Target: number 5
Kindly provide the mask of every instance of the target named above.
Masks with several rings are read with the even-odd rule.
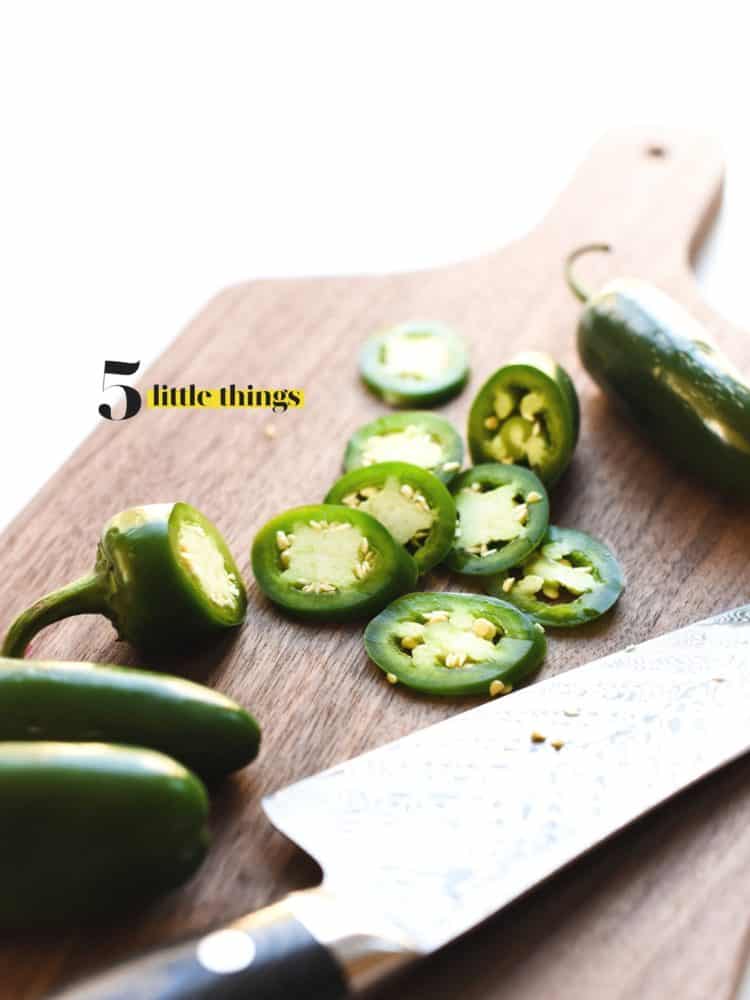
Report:
[[[119,418],[112,417],[112,408],[107,402],[99,405],[98,412],[104,418],[110,420],[123,420],[133,417],[140,411],[142,402],[140,393],[133,386],[118,384],[107,385],[107,375],[132,375],[136,373],[140,365],[140,361],[131,363],[118,361],[104,360],[103,390],[108,391],[115,388],[120,388],[124,392],[126,406],[124,414]]]

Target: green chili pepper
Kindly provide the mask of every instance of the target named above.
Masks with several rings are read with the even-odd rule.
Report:
[[[454,546],[446,561],[450,568],[465,574],[489,575],[518,564],[540,544],[548,525],[549,503],[545,488],[537,476],[528,469],[513,465],[486,463],[465,471],[450,485],[456,504],[458,519]]]
[[[511,602],[536,621],[546,626],[571,627],[594,620],[610,609],[620,597],[624,587],[623,572],[614,556],[604,544],[580,531],[550,526],[540,546],[519,565],[495,577],[487,578],[485,584],[488,593]]]
[[[480,390],[472,405],[468,425],[468,437],[470,452],[475,463],[495,461],[524,465],[533,470],[546,485],[552,485],[563,473],[571,460],[579,433],[579,403],[573,383],[563,368],[547,355],[531,352],[517,356],[491,376]]]
[[[50,623],[78,614],[101,614],[111,620],[120,638],[141,647],[165,650],[182,648],[243,622],[247,608],[244,583],[222,536],[209,520],[189,504],[179,502],[136,507],[116,515],[105,525],[97,550],[96,565],[90,574],[39,599],[13,622],[5,638],[0,656],[22,657],[33,636]]]
[[[201,864],[209,845],[209,802],[204,785],[196,776],[168,756],[146,749],[98,743],[0,742],[0,885],[0,927],[29,929],[102,917],[171,889],[186,881]]]
[[[591,251],[609,251],[607,244],[596,244],[573,251],[566,261],[566,278],[571,291],[586,305],[578,326],[578,348],[582,362],[592,377],[629,417],[669,458],[707,483],[731,494],[750,497],[750,385],[711,342],[708,333],[683,307],[653,285],[632,278],[612,281],[592,296],[572,276],[572,265],[578,257]]]
[[[456,523],[456,509],[454,501],[444,484],[432,473],[411,464],[399,462],[387,462],[353,470],[345,474],[333,485],[326,498],[326,503],[337,503],[369,513],[384,525],[397,542],[403,544],[414,559],[421,575],[425,573],[443,560],[453,545]]]
[[[103,742],[139,746],[161,751],[207,779],[215,779],[245,766],[257,756],[261,734],[256,720],[236,703],[214,690],[181,678],[139,669],[89,663],[0,659],[0,744],[8,741]]]
[[[411,322],[394,327],[373,336],[366,342],[360,357],[361,376],[366,385],[387,404],[394,406],[432,406],[448,400],[459,392],[466,383],[469,373],[468,353],[464,341],[450,329],[440,324]]]
[[[529,676],[540,664],[546,649],[543,630],[517,609],[504,601],[471,594],[440,593],[411,593],[393,602],[366,627],[364,642],[369,656],[386,675],[390,683],[400,682],[413,689],[433,695],[505,694]]]

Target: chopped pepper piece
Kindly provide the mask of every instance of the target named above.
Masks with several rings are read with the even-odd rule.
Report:
[[[360,618],[376,613],[395,597],[413,587],[417,578],[417,565],[404,547],[397,543],[383,525],[368,513],[341,505],[321,504],[291,509],[272,519],[257,534],[252,547],[252,566],[258,585],[272,601],[290,613],[302,618],[332,621],[341,621]]]
[[[397,542],[405,546],[417,564],[420,574],[424,574],[444,559],[453,544],[456,522],[456,508],[453,498],[441,481],[431,473],[410,463],[388,462],[353,470],[345,474],[333,486],[326,497],[326,503],[337,503],[369,513],[384,525]]]
[[[564,472],[572,457],[579,431],[579,404],[574,386],[564,369],[547,355],[530,352],[519,355],[492,375],[480,390],[472,405],[468,426],[469,449],[474,463],[494,461],[523,465],[533,470],[546,485],[551,486]]]
[[[524,680],[541,664],[546,648],[545,636],[535,630],[529,618],[508,603],[492,598],[465,594],[424,592],[409,594],[393,602],[367,626],[364,639],[368,655],[386,675],[413,689],[432,695],[497,695],[507,693]]]
[[[583,532],[550,526],[539,548],[530,554],[521,564],[485,581],[486,590],[492,595],[500,595],[521,609],[539,624],[557,627],[570,627],[594,620],[610,609],[618,599],[624,587],[623,574],[618,562],[606,546]]]
[[[493,574],[515,565],[528,556],[541,541],[548,526],[549,506],[546,491],[540,480],[530,470],[514,465],[487,463],[465,471],[450,487],[456,501],[458,520],[454,546],[446,561],[449,567],[462,573],[484,575]]]
[[[426,469],[434,474],[445,483],[452,481],[460,469],[463,458],[463,444],[456,430],[448,421],[434,413],[414,411],[386,415],[359,428],[348,442],[344,458],[345,471],[392,461],[409,463]]]
[[[409,322],[393,327],[373,336],[366,342],[360,357],[360,373],[365,384],[386,403],[395,407],[437,405],[456,395],[465,386],[469,372],[468,353],[464,341],[450,329],[438,323]]]

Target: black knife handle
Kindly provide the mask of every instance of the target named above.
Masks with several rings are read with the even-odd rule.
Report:
[[[251,921],[240,922],[189,941],[127,961],[93,978],[55,994],[56,1000],[209,1000],[318,1000],[338,1000],[349,995],[344,973],[332,954],[285,907],[276,905],[255,915]]]

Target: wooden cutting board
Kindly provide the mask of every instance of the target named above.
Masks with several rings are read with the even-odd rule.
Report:
[[[611,134],[597,145],[542,224],[523,239],[492,255],[441,269],[399,275],[261,281],[230,287],[217,295],[149,371],[141,384],[293,386],[306,389],[306,408],[273,417],[260,411],[143,411],[131,421],[102,424],[7,529],[0,540],[0,622],[4,625],[35,597],[90,567],[100,527],[111,514],[135,504],[184,498],[206,512],[222,528],[250,584],[249,620],[233,641],[187,661],[150,660],[116,640],[107,621],[81,617],[48,629],[35,643],[34,655],[163,667],[205,680],[252,708],[264,725],[261,759],[214,795],[214,848],[199,874],[183,890],[105,926],[6,939],[0,945],[0,997],[24,1000],[134,951],[225,921],[318,880],[317,867],[272,829],[259,808],[262,794],[467,708],[475,702],[430,700],[387,685],[363,652],[360,627],[306,627],[288,622],[268,605],[252,582],[248,552],[254,533],[268,517],[288,507],[319,500],[339,473],[344,444],[357,426],[386,411],[357,383],[356,358],[361,341],[376,328],[414,318],[437,319],[456,327],[471,343],[472,385],[443,411],[462,428],[473,395],[486,376],[519,348],[552,352],[572,374],[582,402],[582,434],[573,465],[551,499],[553,522],[583,529],[605,539],[623,561],[629,586],[614,615],[569,635],[551,637],[543,677],[750,599],[750,519],[745,511],[684,478],[618,418],[579,367],[573,337],[580,308],[563,284],[562,258],[580,243],[605,239],[616,253],[580,262],[580,273],[591,286],[624,272],[651,279],[693,309],[737,362],[750,368],[750,342],[707,308],[690,273],[690,259],[720,203],[723,167],[718,148],[704,137],[656,130]],[[735,977],[750,909],[750,761],[744,760],[680,797],[384,991],[384,996],[510,1000],[614,1000],[674,996],[685,1000],[727,997]],[[427,587],[461,589],[461,580],[434,573]]]

